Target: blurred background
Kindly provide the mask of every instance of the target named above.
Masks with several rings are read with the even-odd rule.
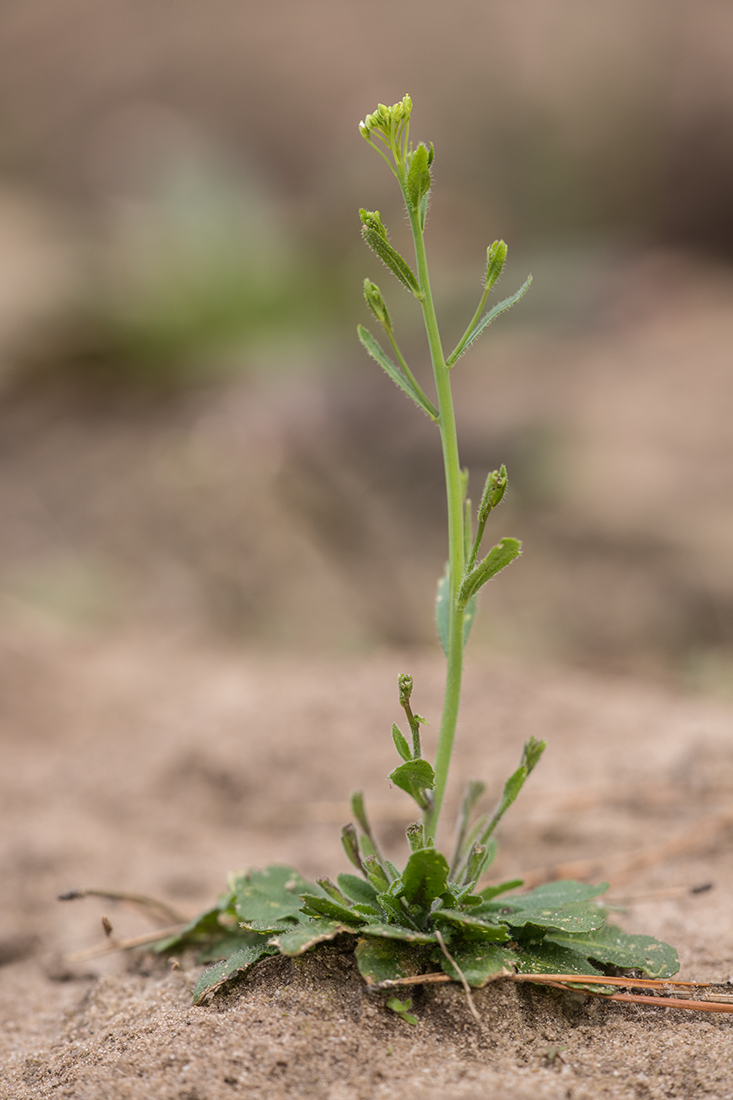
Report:
[[[5,0],[0,17],[0,627],[6,639],[31,630],[71,636],[152,630],[274,651],[338,653],[433,645],[432,594],[446,554],[438,435],[363,353],[353,331],[368,316],[360,294],[364,275],[380,281],[417,374],[431,384],[418,310],[360,241],[358,207],[379,208],[398,248],[409,246],[392,176],[359,136],[356,123],[378,103],[413,97],[413,136],[437,146],[428,242],[446,344],[458,339],[479,298],[487,244],[502,237],[510,244],[502,297],[534,274],[532,293],[494,326],[454,372],[463,451],[476,498],[488,469],[507,462],[511,490],[489,533],[523,538],[525,557],[486,593],[473,644],[481,649],[670,679],[699,689],[733,690],[733,11],[727,0],[520,0],[394,0],[255,3],[241,0]]]

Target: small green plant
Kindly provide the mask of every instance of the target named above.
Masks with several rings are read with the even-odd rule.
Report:
[[[473,816],[485,784],[469,782],[459,815],[453,852],[449,860],[435,845],[458,719],[464,651],[480,589],[521,554],[520,542],[506,536],[485,553],[482,548],[487,521],[505,495],[508,475],[504,466],[487,475],[474,523],[468,496],[468,471],[461,469],[451,387],[452,368],[495,318],[520,300],[530,283],[529,277],[518,291],[484,313],[487,297],[503,271],[508,247],[500,240],[489,246],[480,304],[453,352],[445,357],[431,293],[424,239],[434,147],[409,142],[411,102],[407,96],[393,107],[380,106],[359,125],[362,136],[387,162],[401,189],[414,241],[416,272],[392,245],[378,212],[360,211],[364,240],[421,307],[432,362],[436,404],[427,396],[397,344],[389,311],[379,288],[367,278],[363,287],[368,307],[383,329],[395,359],[389,357],[371,333],[359,325],[360,342],[395,383],[437,425],[443,449],[448,515],[448,563],[438,586],[435,624],[448,663],[443,711],[434,764],[424,757],[421,741],[423,718],[412,709],[413,680],[408,674],[398,677],[399,701],[406,718],[405,734],[395,723],[391,733],[400,761],[388,778],[414,799],[420,818],[407,827],[408,859],[401,870],[382,854],[359,792],[351,797],[354,822],[342,828],[343,847],[355,871],[309,883],[290,867],[280,865],[233,875],[221,899],[179,933],[155,945],[161,953],[197,945],[204,961],[219,960],[199,978],[193,994],[196,1002],[270,954],[298,956],[324,942],[351,937],[359,971],[370,986],[406,981],[437,970],[465,986],[480,986],[501,973],[603,975],[611,968],[636,969],[653,978],[669,977],[679,969],[675,949],[646,936],[631,936],[606,923],[606,912],[597,901],[608,886],[560,880],[520,894],[521,880],[481,886],[496,851],[495,830],[541,757],[546,743],[532,738],[525,744],[518,767],[507,780],[494,812]],[[410,1003],[393,1000],[387,1005],[410,1023]]]
[[[395,997],[387,999],[386,1006],[406,1022],[412,1025],[416,1025],[418,1021],[416,1017],[409,1012],[412,1006],[412,999],[408,999],[404,1002]]]

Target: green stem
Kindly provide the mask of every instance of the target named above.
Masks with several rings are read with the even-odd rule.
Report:
[[[449,538],[450,610],[446,682],[443,710],[434,767],[436,777],[432,807],[425,812],[424,825],[427,839],[435,839],[442,802],[446,787],[459,710],[463,665],[463,609],[458,607],[458,595],[465,568],[463,494],[455,418],[449,373],[442,347],[430,284],[423,234],[418,211],[414,210],[408,198],[405,174],[401,169],[399,177],[409,216],[414,242],[419,283],[424,296],[421,302],[438,398],[439,420],[446,484]]]
[[[398,362],[404,373],[419,395],[425,402],[429,409],[432,409],[437,416],[437,411],[417,381],[405,359],[395,339],[392,329],[385,326],[385,331]]]
[[[485,289],[476,311],[462,337],[458,344],[447,360],[448,367],[451,368],[459,357],[474,329],[478,323],[487,300],[490,288]]]

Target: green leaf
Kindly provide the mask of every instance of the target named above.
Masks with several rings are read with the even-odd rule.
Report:
[[[436,943],[437,939],[434,934],[419,931],[395,924],[370,923],[361,930],[364,935],[411,943],[421,944]]]
[[[358,968],[367,985],[374,985],[386,981],[393,981],[401,978],[412,977],[424,972],[425,950],[400,941],[366,937],[358,942],[355,953]]]
[[[433,920],[443,920],[458,930],[469,940],[481,940],[495,942],[504,942],[510,939],[505,924],[493,924],[462,912],[448,909],[439,909],[432,913]]]
[[[626,934],[615,926],[607,925],[601,929],[587,934],[569,935],[561,933],[550,933],[545,941],[580,952],[600,963],[613,965],[627,969],[639,969],[652,978],[665,978],[673,976],[680,969],[676,949],[649,936]]]
[[[512,929],[519,929],[528,925],[545,929],[555,929],[567,932],[576,933],[596,930],[602,927],[605,922],[605,914],[598,908],[590,908],[584,902],[556,908],[532,908],[512,913],[503,918]]]
[[[416,1025],[418,1021],[414,1015],[410,1014],[409,1010],[412,1006],[412,1001],[409,999],[403,1002],[396,998],[390,998],[386,1003],[386,1007],[392,1010],[406,1022],[412,1025]]]
[[[399,900],[388,892],[378,893],[377,900],[381,911],[386,919],[392,919],[397,926],[406,919],[405,912]],[[382,918],[378,918],[377,922]]]
[[[402,371],[383,350],[379,343],[363,325],[357,325],[357,331],[359,340],[367,352],[381,367],[397,386],[401,389],[432,419],[436,421],[438,417],[438,413],[434,406],[418,392],[407,377]]]
[[[517,957],[514,952],[506,948],[478,943],[470,943],[450,951],[470,987],[482,987],[493,977],[503,972],[513,972]],[[440,964],[445,973],[455,980],[460,980],[459,975],[443,953],[435,951],[431,956],[432,961]]]
[[[242,922],[242,927],[247,930],[255,933],[262,934],[267,933],[272,934],[290,930],[296,927],[300,923],[305,921],[305,916],[301,913],[297,922],[294,918],[290,918],[263,920],[255,920]]]
[[[431,178],[428,163],[428,148],[421,142],[412,155],[407,177],[407,192],[413,209],[419,209],[420,203],[431,187]]]
[[[364,923],[362,918],[350,908],[337,902],[331,898],[304,893],[301,897],[302,903],[302,911],[309,916],[322,917],[348,924],[360,926]]]
[[[229,958],[234,953],[248,946],[267,945],[269,937],[249,930],[242,930],[238,932],[231,932],[219,940],[210,943],[199,953],[199,961],[203,963],[216,961]]]
[[[443,855],[434,848],[424,848],[411,853],[402,876],[401,894],[407,899],[408,903],[428,906],[446,891],[449,866]]]
[[[590,963],[584,953],[544,940],[540,943],[520,948],[515,957],[517,968],[520,973],[553,973],[584,974],[603,973]]]
[[[219,922],[219,916],[222,911],[219,905],[203,912],[193,919],[178,933],[160,940],[151,945],[150,950],[157,954],[177,949],[202,940],[227,934],[227,930]]]
[[[528,289],[532,282],[532,276],[530,275],[519,290],[513,295],[497,304],[484,315],[473,330],[458,354],[449,357],[447,364],[450,368],[458,360],[483,332],[494,319],[517,303]]]
[[[410,292],[420,299],[423,297],[419,284],[407,261],[398,253],[385,237],[368,225],[364,225],[362,229],[363,239],[385,265]]]
[[[398,753],[404,761],[408,761],[412,759],[412,753],[406,740],[396,724],[392,725],[392,735],[394,743]]]
[[[488,886],[479,892],[479,896],[485,901],[489,901],[495,897],[510,890],[517,889],[523,885],[523,880],[516,879],[492,886]]]
[[[276,949],[270,946],[263,940],[261,944],[245,946],[226,959],[207,970],[201,975],[194,986],[193,995],[194,1004],[199,1004],[205,995],[212,993],[238,972],[245,973],[258,961],[263,957],[277,953]]]
[[[387,776],[395,785],[410,795],[422,809],[426,809],[428,804],[423,791],[433,789],[435,782],[435,774],[429,762],[423,759],[416,759],[405,762]]]
[[[435,609],[435,619],[438,636],[444,653],[447,657],[450,614],[450,593],[449,564],[446,563],[445,572],[438,582]],[[468,639],[477,608],[477,599],[471,598],[464,609],[464,646]]]
[[[461,586],[458,599],[460,604],[466,605],[472,597],[476,595],[480,588],[514,560],[521,555],[521,542],[513,538],[504,537],[471,572],[464,580]]]
[[[499,804],[492,821],[495,825],[517,798],[524,784],[528,775],[528,770],[525,764],[520,766],[509,778],[505,784]]]
[[[516,895],[505,899],[505,904],[514,906],[522,909],[551,907],[556,908],[566,905],[589,900],[603,894],[608,888],[609,883],[603,882],[595,885],[583,883],[575,880],[558,880],[548,883],[542,884],[526,894]]]
[[[305,892],[322,893],[316,885],[307,882],[292,867],[281,865],[272,865],[261,871],[249,871],[237,884],[238,889],[235,898],[235,909],[239,919],[248,923],[254,921],[280,921],[284,918],[291,917],[297,920],[302,919],[299,911],[301,906],[300,895]]]
[[[377,892],[373,886],[368,882],[348,873],[337,875],[337,882],[339,887],[347,897],[349,897],[353,902],[365,905],[375,906],[377,899]]]
[[[300,955],[319,943],[332,940],[341,933],[355,934],[358,930],[351,926],[346,926],[341,923],[327,920],[315,920],[305,924],[298,926],[291,932],[282,933],[269,941],[271,946],[278,948],[282,954],[293,957]]]

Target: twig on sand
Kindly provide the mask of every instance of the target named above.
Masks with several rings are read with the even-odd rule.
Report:
[[[164,920],[180,923],[187,923],[187,918],[166,903],[145,895],[120,891],[103,890],[92,888],[85,889],[74,889],[57,896],[59,901],[70,901],[92,896],[111,900],[127,902],[158,916]]]
[[[477,1023],[481,1024],[481,1019],[474,1003],[470,987],[462,971],[454,959],[448,951],[440,931],[436,929],[435,934],[442,952],[447,960],[455,970],[460,980],[465,992],[469,1008]]]
[[[75,952],[66,956],[66,962],[80,962],[106,954],[116,950],[128,950],[161,940],[180,933],[186,928],[186,922],[177,924],[123,940],[115,941],[106,940],[92,947]]]
[[[733,1013],[733,988],[713,983],[684,982],[638,978],[613,978],[598,974],[588,975],[544,974],[514,974],[504,971],[490,977],[485,984],[506,979],[516,983],[529,983],[545,985],[567,991],[575,991],[609,1000],[652,1005],[658,1007],[722,1013]],[[453,980],[444,972],[435,972],[376,983],[370,988],[376,990],[408,985],[442,983]],[[656,995],[622,992],[610,993],[608,987],[660,990]],[[693,999],[683,997],[678,991],[694,990],[698,995]]]

